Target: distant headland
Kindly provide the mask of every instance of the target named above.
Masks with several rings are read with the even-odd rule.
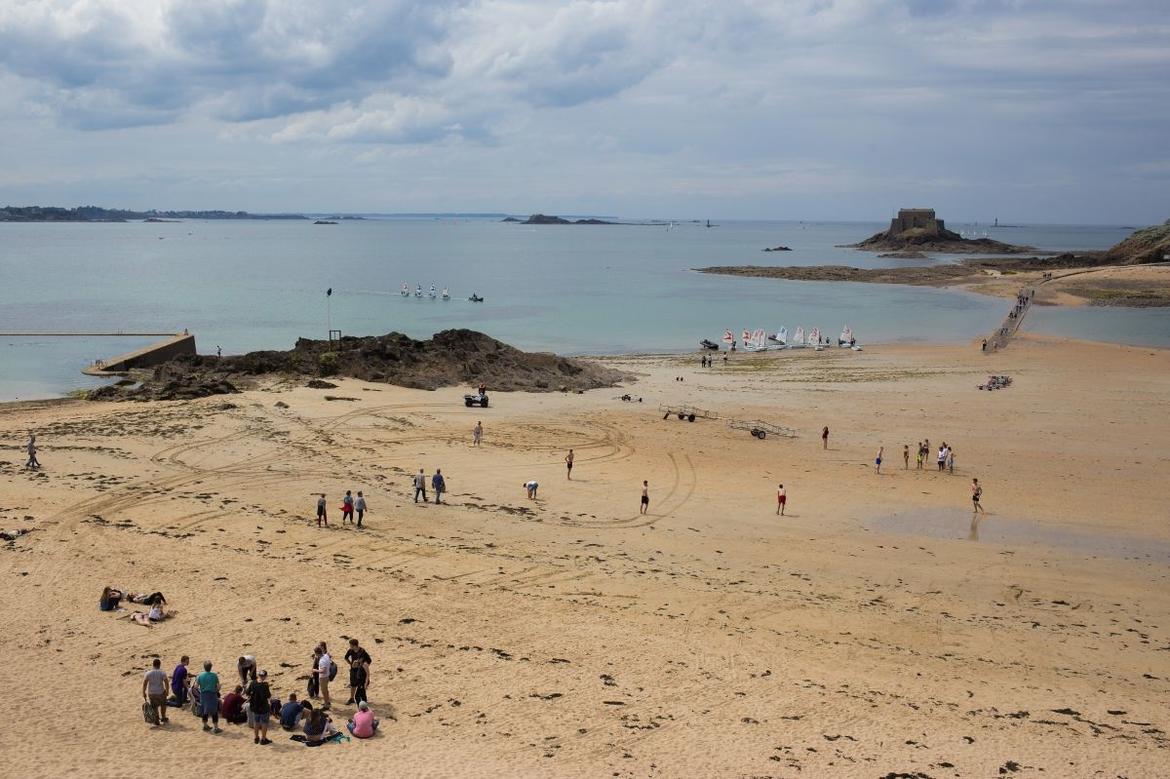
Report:
[[[6,206],[0,209],[0,222],[116,222],[139,221],[158,222],[182,219],[217,220],[303,220],[308,218],[300,214],[255,214],[244,211],[202,210],[161,211],[157,210],[139,211],[120,209],[110,209],[94,206],[81,206],[74,208],[43,206]]]

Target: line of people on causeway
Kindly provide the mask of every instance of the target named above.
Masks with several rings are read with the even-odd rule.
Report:
[[[221,734],[220,719],[226,724],[247,725],[253,732],[255,745],[269,745],[269,724],[274,722],[284,731],[292,733],[291,739],[311,746],[349,738],[334,726],[329,713],[332,708],[330,686],[339,671],[325,643],[315,646],[306,699],[299,699],[296,692],[289,692],[286,701],[273,692],[266,669],[259,669],[253,655],[238,657],[236,671],[239,681],[227,692],[211,660],[204,660],[200,674],[191,671],[189,657],[184,655],[169,675],[163,670],[160,657],[153,659],[151,668],[144,674],[142,686],[145,720],[154,727],[163,727],[169,722],[168,709],[187,708],[202,721],[203,730]],[[346,723],[346,731],[355,738],[364,739],[374,737],[380,723],[370,706],[367,693],[372,659],[357,639],[350,639],[344,658],[349,667],[349,704],[357,707]],[[322,702],[315,707],[311,701],[320,698]]]

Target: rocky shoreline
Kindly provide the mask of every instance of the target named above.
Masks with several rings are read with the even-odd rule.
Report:
[[[346,336],[335,342],[299,338],[293,349],[286,351],[258,351],[242,355],[221,357],[198,355],[181,357],[135,376],[138,381],[121,386],[111,385],[91,391],[87,396],[91,400],[176,400],[234,393],[265,379],[320,379],[324,377],[347,377],[417,389],[432,390],[449,386],[486,384],[491,391],[525,391],[534,392],[579,391],[611,386],[631,378],[625,373],[588,361],[545,353],[524,352],[477,331],[460,329],[443,331],[422,342],[400,333],[363,337]]]

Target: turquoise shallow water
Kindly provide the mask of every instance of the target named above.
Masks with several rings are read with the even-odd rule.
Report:
[[[905,340],[959,341],[992,329],[1006,311],[1005,302],[961,292],[897,286],[803,282],[710,276],[692,272],[693,267],[721,264],[846,264],[869,267],[905,263],[837,246],[859,240],[882,228],[878,223],[730,222],[711,228],[684,222],[674,228],[639,226],[526,226],[486,220],[386,219],[317,226],[307,222],[218,222],[0,225],[1,331],[175,331],[190,328],[204,352],[288,348],[298,336],[324,337],[329,323],[348,334],[374,334],[397,330],[420,338],[449,327],[473,327],[523,348],[575,353],[689,350],[703,337],[717,339],[725,329],[819,327],[832,338],[847,323],[862,342]],[[0,399],[52,396],[93,383],[78,373],[82,364],[142,345],[142,339],[0,339]],[[1170,346],[1170,310],[1081,309],[1041,312],[1027,324],[1034,331],[1129,343]],[[949,224],[958,229],[1048,249],[1105,248],[1129,234],[1129,228],[1037,226],[994,228]],[[452,301],[404,299],[397,292],[402,283],[451,288]],[[792,252],[762,253],[764,246],[790,245]],[[473,291],[487,298],[482,305],[465,300]],[[327,307],[325,289],[335,289]]]

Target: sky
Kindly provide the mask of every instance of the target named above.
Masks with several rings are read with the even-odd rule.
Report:
[[[886,220],[900,207],[933,207],[948,220],[1143,225],[1170,219],[1170,0],[576,0],[562,3],[527,0],[0,0],[0,204],[323,212],[533,212],[663,218]]]

